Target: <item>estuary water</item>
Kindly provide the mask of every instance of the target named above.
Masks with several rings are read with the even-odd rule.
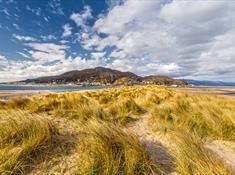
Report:
[[[33,91],[33,90],[38,91],[44,91],[42,90],[49,91],[57,92],[72,91],[89,90],[95,90],[109,88],[113,87],[111,86],[38,86],[34,85],[32,86],[28,85],[26,86],[22,85],[18,86],[14,85],[0,85],[0,91]]]

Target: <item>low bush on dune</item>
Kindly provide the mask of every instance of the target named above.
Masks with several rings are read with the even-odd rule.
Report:
[[[0,163],[0,174],[13,174],[22,173],[23,170],[30,165],[31,160],[36,158],[40,151],[44,151],[51,146],[52,142],[52,138],[55,133],[56,135],[56,130],[54,126],[46,118],[36,115],[33,116],[19,111],[11,112],[6,112],[1,111],[0,114],[0,158],[1,156]]]
[[[127,130],[123,129],[119,126],[97,120],[91,120],[86,124],[82,126],[81,132],[82,132],[80,145],[78,149],[80,155],[78,169],[76,174],[81,175],[124,175],[126,174],[131,175],[135,175],[154,174],[155,166],[154,168],[153,163],[143,147],[135,136],[127,132]]]

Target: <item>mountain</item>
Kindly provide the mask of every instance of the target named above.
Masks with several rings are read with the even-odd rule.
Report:
[[[28,79],[20,82],[27,83],[56,83],[60,84],[65,83],[79,83],[100,84],[108,84],[123,85],[144,84],[148,84],[169,85],[177,85],[184,86],[188,84],[185,81],[181,80],[176,80],[172,78],[165,76],[158,76],[150,75],[152,76],[142,77],[137,75],[131,72],[124,72],[107,68],[102,67],[98,67],[94,68],[81,70],[75,70],[64,73],[60,75],[54,76],[41,77],[33,79]]]
[[[188,83],[189,84],[190,84],[198,86],[235,86],[235,82],[231,82],[215,81],[206,81],[187,79],[180,79]]]
[[[152,84],[165,85],[173,85],[184,86],[188,85],[188,83],[182,80],[173,79],[173,78],[165,76],[158,76],[150,75],[152,76],[147,76],[143,78],[143,82]]]
[[[57,76],[40,77],[35,79],[29,79],[22,82],[29,83],[50,83],[55,82],[59,83],[74,82],[90,82],[109,83],[113,83],[118,79],[123,77],[127,77],[135,80],[139,80],[142,78],[131,72],[122,72],[117,70],[113,70],[108,68],[101,67],[97,67],[92,69],[76,70],[67,72]]]

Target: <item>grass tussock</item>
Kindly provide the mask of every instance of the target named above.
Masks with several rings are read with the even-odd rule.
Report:
[[[176,163],[176,168],[177,172],[181,175],[207,174],[208,175],[229,175],[233,173],[212,155],[203,147],[203,143],[198,136],[194,135],[191,134],[184,131],[179,131],[181,132],[176,132],[172,133],[172,139],[176,145],[177,150],[171,153],[174,155]]]
[[[78,149],[81,157],[79,162],[78,169],[76,174],[83,175],[127,175],[135,175],[154,174],[153,172],[154,168],[153,163],[143,147],[135,136],[131,134],[124,129],[119,126],[109,123],[96,120],[92,120],[82,127],[82,132],[81,143]]]
[[[35,159],[38,153],[50,147],[52,141],[52,137],[56,132],[55,128],[50,121],[43,117],[35,115],[33,116],[19,111],[11,112],[10,113],[5,111],[6,112],[1,112],[0,117],[0,158],[1,156],[0,163],[0,174],[13,174],[22,173],[26,167],[30,166],[31,159]]]
[[[228,100],[220,97],[209,96],[203,95],[193,95],[183,94],[179,93],[167,101],[162,102],[160,105],[155,105],[151,110],[151,114],[150,123],[154,123],[156,129],[162,131],[182,129],[186,131],[191,132],[197,135],[202,138],[207,137],[214,139],[235,140],[235,120],[234,116],[235,108],[231,108],[231,104],[235,107],[234,101],[229,102]]]
[[[132,119],[131,118],[131,117],[143,114],[145,112],[143,108],[141,107],[132,99],[125,98],[125,99],[119,101],[110,105],[108,109],[109,114],[113,119],[118,121],[123,124],[129,123],[127,122]]]
[[[24,97],[17,97],[13,99],[11,99],[9,100],[6,107],[14,109],[26,109],[26,108],[29,104],[31,102],[30,98]]]

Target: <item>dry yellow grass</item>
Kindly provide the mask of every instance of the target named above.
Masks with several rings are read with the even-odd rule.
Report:
[[[0,171],[10,174],[14,174],[14,172],[23,172],[25,164],[29,158],[33,160],[32,153],[41,149],[41,145],[48,147],[50,146],[51,136],[55,134],[53,125],[49,124],[47,117],[54,118],[61,118],[72,121],[81,129],[77,131],[81,137],[77,152],[79,156],[77,162],[77,171],[73,174],[148,174],[160,172],[159,166],[151,160],[143,145],[139,143],[138,139],[126,128],[128,124],[136,120],[143,115],[148,116],[149,126],[152,130],[152,132],[159,131],[165,134],[170,139],[174,146],[172,154],[176,161],[176,171],[180,174],[213,174],[228,174],[231,172],[214,157],[210,155],[203,147],[204,141],[211,139],[215,140],[218,139],[235,141],[235,101],[231,99],[210,95],[190,94],[172,91],[165,87],[149,86],[136,86],[138,87],[117,88],[104,90],[81,92],[75,92],[43,95],[30,98],[21,97],[7,101],[0,102],[0,123],[9,122],[5,125],[8,129],[0,129],[0,135],[2,135],[0,142],[0,154],[6,157],[16,151],[18,156],[11,156],[9,165],[7,158],[0,161]],[[28,151],[18,151],[18,146],[30,150]],[[10,135],[15,131],[23,134],[15,135]],[[17,117],[16,112],[20,110],[23,111]],[[6,137],[8,137],[7,142],[2,140]],[[34,139],[29,143],[29,137]],[[7,110],[11,113],[5,115]],[[45,119],[41,116],[47,116]],[[27,136],[28,133],[33,135]],[[23,146],[29,144],[29,146]]]
[[[49,148],[52,144],[52,136],[56,134],[56,130],[52,123],[45,118],[41,116],[35,115],[34,116],[18,111],[13,112],[1,111],[0,118],[0,158],[1,156],[0,163],[0,174],[11,174],[22,173],[24,169],[30,166],[31,159],[36,159],[38,154],[44,151]]]
[[[137,137],[121,127],[116,125],[98,120],[92,119],[86,124],[82,126],[81,142],[78,149],[80,157],[79,162],[78,169],[76,174],[83,175],[91,175],[95,174],[100,175],[124,175],[126,174],[131,175],[140,174],[138,175],[150,174],[154,174],[156,172],[157,168],[153,163],[145,150],[138,140]]]
[[[204,148],[204,144],[202,140],[197,136],[188,132],[186,132],[182,130],[182,131],[175,132],[171,133],[171,138],[175,145],[175,149],[176,150],[172,151],[172,154],[175,158],[176,164],[176,168],[177,172],[181,175],[214,175],[228,175],[232,174],[231,170],[227,167],[222,164],[219,160],[206,149]]]
[[[235,115],[234,117],[235,109],[235,101],[226,99],[221,97],[212,96],[206,95],[198,95],[190,94],[178,93],[168,100],[162,102],[161,104],[153,106],[151,110],[151,114],[150,123],[154,124],[156,129],[164,131],[182,129],[193,133],[197,135],[202,138],[207,137],[214,139],[235,140]]]

